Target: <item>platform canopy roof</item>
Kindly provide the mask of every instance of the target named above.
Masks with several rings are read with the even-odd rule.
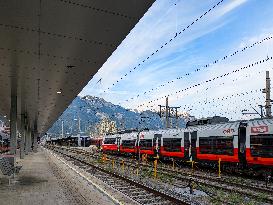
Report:
[[[11,96],[17,96],[18,118],[25,115],[31,127],[36,127],[39,133],[45,132],[54,122],[112,54],[152,4],[155,0],[8,0],[0,2],[0,114],[10,116]]]

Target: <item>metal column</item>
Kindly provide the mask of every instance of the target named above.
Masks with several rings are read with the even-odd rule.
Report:
[[[28,148],[28,152],[32,152],[32,147],[33,137],[33,133],[30,127],[29,132],[29,139]]]
[[[168,101],[168,97],[166,97],[166,129],[170,128],[169,127],[169,110]]]
[[[29,151],[30,141],[30,136],[31,138],[30,133],[30,129],[28,125],[26,131],[25,139],[26,143],[25,141],[25,154],[28,155],[28,153],[30,150]]]
[[[11,101],[10,118],[10,130],[11,128],[10,137],[10,151],[11,155],[14,155],[14,158],[11,159],[13,159],[12,162],[13,166],[15,163],[16,154],[17,144],[17,101],[16,88],[12,88],[11,95]]]
[[[34,132],[33,141],[33,152],[37,153],[35,152],[37,152],[38,142],[37,144],[38,132],[36,131]]]
[[[269,71],[266,71],[266,86],[265,90],[266,98],[265,104],[266,102],[265,110],[266,108],[266,116],[267,118],[271,118],[272,117],[271,110],[271,105],[270,90],[270,82]]]
[[[25,119],[25,115],[21,115],[21,135],[20,150],[20,158],[23,159],[25,155],[25,142],[26,134]]]

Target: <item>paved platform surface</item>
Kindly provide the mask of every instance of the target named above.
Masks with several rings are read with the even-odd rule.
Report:
[[[16,177],[16,181],[10,185],[8,183],[8,178],[4,176],[0,172],[0,205],[70,205],[100,204],[104,205],[113,204],[111,200],[92,186],[85,182],[71,170],[67,170],[64,166],[55,159],[51,157],[43,150],[39,149],[38,153],[31,153],[25,157],[25,159],[17,161],[19,165],[23,165],[22,169]]]

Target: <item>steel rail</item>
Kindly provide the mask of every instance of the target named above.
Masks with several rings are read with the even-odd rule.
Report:
[[[98,166],[91,163],[84,157],[80,155],[76,154],[77,155],[70,155],[74,152],[68,153],[69,149],[65,149],[67,153],[60,151],[60,147],[56,149],[53,148],[53,151],[57,152],[60,154],[65,155],[65,156],[82,163],[90,168],[91,167],[103,173],[113,177],[129,184],[132,186],[139,188],[146,191],[146,192],[151,193],[156,197],[160,197],[170,202],[168,203],[161,200],[162,201],[157,203],[162,204],[176,204],[187,205],[191,204],[191,203],[181,199],[179,199],[166,193],[164,193],[158,190],[156,190],[141,183],[124,176],[119,174],[115,172],[110,171]],[[140,202],[143,200],[138,201],[137,199],[132,199],[142,204],[147,204]],[[129,194],[125,192],[120,190],[118,191],[120,191],[127,195]],[[148,200],[151,201],[152,199]],[[132,198],[129,196],[128,196],[128,197]],[[147,203],[150,204],[152,203]]]

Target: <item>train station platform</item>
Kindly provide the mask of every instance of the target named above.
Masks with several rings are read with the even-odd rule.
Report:
[[[18,165],[22,165],[22,169],[15,177],[15,178],[9,186],[9,178],[5,176],[0,172],[0,205],[33,205],[31,204],[40,205],[56,205],[101,204],[106,205],[115,203],[111,199],[80,177],[76,175],[73,171],[62,164],[58,159],[51,156],[48,152],[41,148],[39,148],[37,153],[29,153],[23,160],[18,159]]]

